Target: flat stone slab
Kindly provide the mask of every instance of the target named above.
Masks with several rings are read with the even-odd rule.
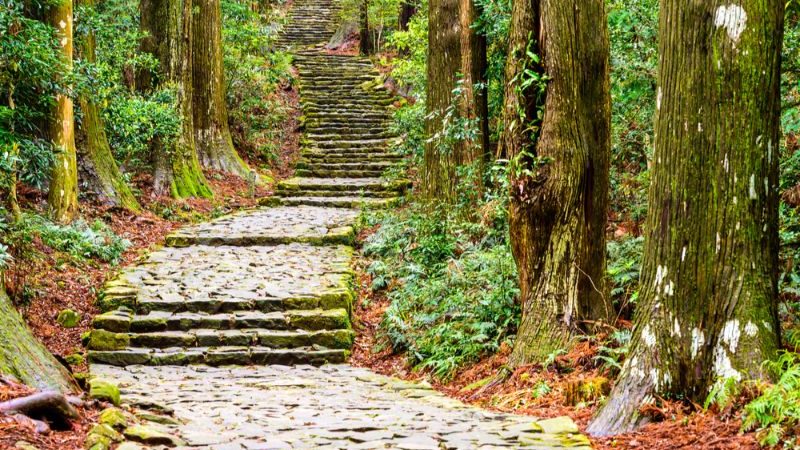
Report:
[[[169,247],[186,247],[192,245],[220,245],[243,246],[282,244],[296,242],[316,244],[352,244],[354,237],[353,223],[358,215],[357,211],[341,208],[331,208],[312,206],[300,206],[292,207],[287,206],[245,211],[220,218],[206,223],[184,228],[168,236],[165,241]]]
[[[406,382],[374,374],[367,370],[344,365],[302,366],[227,367],[223,368],[196,366],[162,368],[139,366],[119,367],[91,365],[91,376],[115,381],[121,387],[123,403],[158,405],[160,410],[174,411],[174,417],[182,424],[171,426],[170,431],[187,443],[187,448],[354,449],[436,449],[518,448],[591,449],[588,439],[578,434],[572,421],[566,418],[538,421],[534,418],[486,411],[468,406],[439,394],[427,385]]]
[[[189,248],[164,248],[151,254],[145,263],[128,269],[107,285],[100,305],[105,311],[125,306],[137,311],[198,311],[229,310],[237,310],[249,304],[254,308],[260,303],[296,303],[301,307],[325,306],[327,299],[334,303],[352,295],[349,284],[352,279],[351,259],[353,250],[346,246],[318,246],[294,243],[285,245],[240,247],[224,246],[193,246]]]

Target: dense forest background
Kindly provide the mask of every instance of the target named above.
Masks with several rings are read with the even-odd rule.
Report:
[[[343,0],[341,25],[328,46],[332,52],[369,52],[396,95],[393,129],[402,135],[395,149],[407,156],[405,167],[387,174],[390,178],[411,178],[415,187],[397,211],[365,211],[361,218],[363,249],[360,308],[364,329],[355,361],[392,373],[429,374],[461,396],[499,409],[565,411],[586,421],[604,401],[628,354],[637,305],[654,146],[659,30],[658,0],[605,1],[610,43],[611,144],[606,239],[608,301],[615,312],[607,323],[579,336],[577,345],[548,349],[538,361],[509,362],[521,322],[519,273],[513,257],[509,218],[511,184],[517,174],[514,158],[502,152],[512,5],[510,0],[476,0],[472,31],[486,40],[485,80],[474,84],[458,72],[433,134],[430,125],[430,63],[429,9],[448,5],[396,0]],[[74,6],[72,60],[64,59],[59,23],[48,18],[56,2],[0,1],[0,186],[4,198],[0,263],[10,298],[46,345],[79,372],[84,366],[79,334],[90,322],[94,292],[90,288],[178,224],[202,220],[255,204],[252,198],[268,194],[270,182],[288,175],[299,129],[290,55],[273,47],[286,7],[238,0],[221,0],[224,92],[231,143],[239,154],[232,166],[209,165],[184,187],[160,183],[155,149],[178,145],[184,124],[179,83],[163,75],[158,58],[145,50],[148,35],[141,30],[139,2],[124,0],[80,1]],[[736,430],[755,431],[759,443],[793,448],[800,419],[800,299],[800,131],[800,4],[790,0],[785,6],[781,75],[780,156],[780,358],[769,364],[774,382],[737,383],[725,378],[716,382],[701,404],[681,398],[660,399],[648,413],[654,420],[673,420],[702,410],[724,419],[736,417]],[[453,167],[449,201],[434,202],[425,183],[430,164],[425,151],[433,146],[445,154],[481,141],[490,149],[491,162],[475,161]],[[47,130],[53,109],[66,98],[73,100],[78,179],[65,181],[54,175],[65,156]],[[475,89],[485,93],[486,121],[464,113],[460,102]],[[80,201],[63,209],[51,195],[73,189]],[[524,70],[526,87],[544,85],[548,81]],[[72,309],[80,313],[79,326],[71,329],[63,324]],[[534,62],[538,57],[533,49],[524,49]]]

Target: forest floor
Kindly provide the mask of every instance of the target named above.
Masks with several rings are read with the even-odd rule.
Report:
[[[358,285],[358,297],[354,313],[354,326],[357,332],[351,365],[368,368],[378,373],[411,381],[429,381],[435,389],[453,398],[490,410],[547,418],[565,415],[571,417],[584,431],[599,404],[598,400],[611,388],[611,382],[604,371],[597,368],[593,358],[599,354],[598,337],[584,340],[569,353],[557,357],[551,366],[531,365],[518,368],[512,372],[507,371],[510,348],[504,345],[497,354],[489,356],[458,373],[452,380],[442,381],[423,371],[415,370],[409,363],[407,354],[394,352],[385,337],[381,335],[379,325],[390,302],[382,293],[377,294],[371,290],[372,280],[365,270],[367,262],[357,261]],[[741,420],[719,412],[703,412],[699,405],[687,405],[676,402],[666,402],[664,407],[643,411],[653,421],[637,431],[607,438],[592,438],[592,445],[599,450],[639,448],[651,450],[695,449],[700,448],[711,450],[760,449],[754,433],[740,433]],[[580,386],[593,385],[598,388],[588,396],[580,391]],[[544,382],[550,387],[549,392],[542,394],[535,389]],[[362,242],[372,230],[368,230],[358,237]],[[497,379],[497,375],[502,373],[507,375]]]

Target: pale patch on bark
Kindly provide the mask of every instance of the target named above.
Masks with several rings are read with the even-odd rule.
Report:
[[[744,329],[745,333],[750,337],[755,337],[758,331],[758,330],[757,326],[753,323],[749,321],[748,322]]]
[[[692,336],[691,355],[692,359],[695,359],[700,349],[705,343],[705,337],[703,331],[695,327],[692,331]]]
[[[646,325],[642,332],[642,338],[643,338],[646,345],[651,348],[655,346],[656,342],[656,337],[652,332],[650,329],[649,325]]]
[[[732,4],[727,6],[724,5],[717,8],[715,15],[714,24],[717,28],[724,27],[729,38],[735,43],[737,43],[742,33],[746,28],[747,18],[747,14],[741,6]]]
[[[734,319],[726,322],[723,328],[721,336],[721,340],[729,346],[731,352],[735,352],[738,345],[739,337],[740,339],[741,333],[740,324],[738,320]]]

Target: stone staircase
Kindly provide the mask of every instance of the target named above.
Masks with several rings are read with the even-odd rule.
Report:
[[[302,144],[301,158],[297,166],[296,177],[282,182],[278,186],[275,198],[268,199],[269,204],[330,206],[335,207],[379,207],[388,205],[395,201],[408,184],[402,181],[388,182],[381,178],[385,171],[398,163],[402,157],[389,150],[390,145],[398,137],[389,130],[391,97],[379,80],[379,74],[368,58],[327,54],[319,49],[308,49],[296,52],[294,60],[299,73],[299,82],[303,116],[304,137]]]
[[[277,48],[294,48],[317,44],[328,41],[336,30],[338,23],[339,13],[342,9],[337,0],[295,0],[288,15],[288,22],[281,31],[275,44]]]
[[[297,167],[297,177],[279,183],[276,194],[262,203],[265,208],[239,213],[178,231],[167,238],[166,247],[151,254],[144,263],[127,270],[106,285],[98,303],[103,313],[95,318],[93,331],[86,337],[90,363],[114,365],[176,365],[317,364],[346,361],[355,336],[350,325],[353,275],[350,268],[357,207],[390,205],[408,184],[401,181],[389,182],[380,176],[401,159],[388,149],[395,136],[388,131],[390,96],[376,80],[378,73],[367,58],[330,55],[318,48],[305,48],[328,39],[337,8],[332,1],[297,0],[291,12],[291,22],[281,35],[281,44],[297,49],[294,60],[299,72],[304,121],[303,156]]]

